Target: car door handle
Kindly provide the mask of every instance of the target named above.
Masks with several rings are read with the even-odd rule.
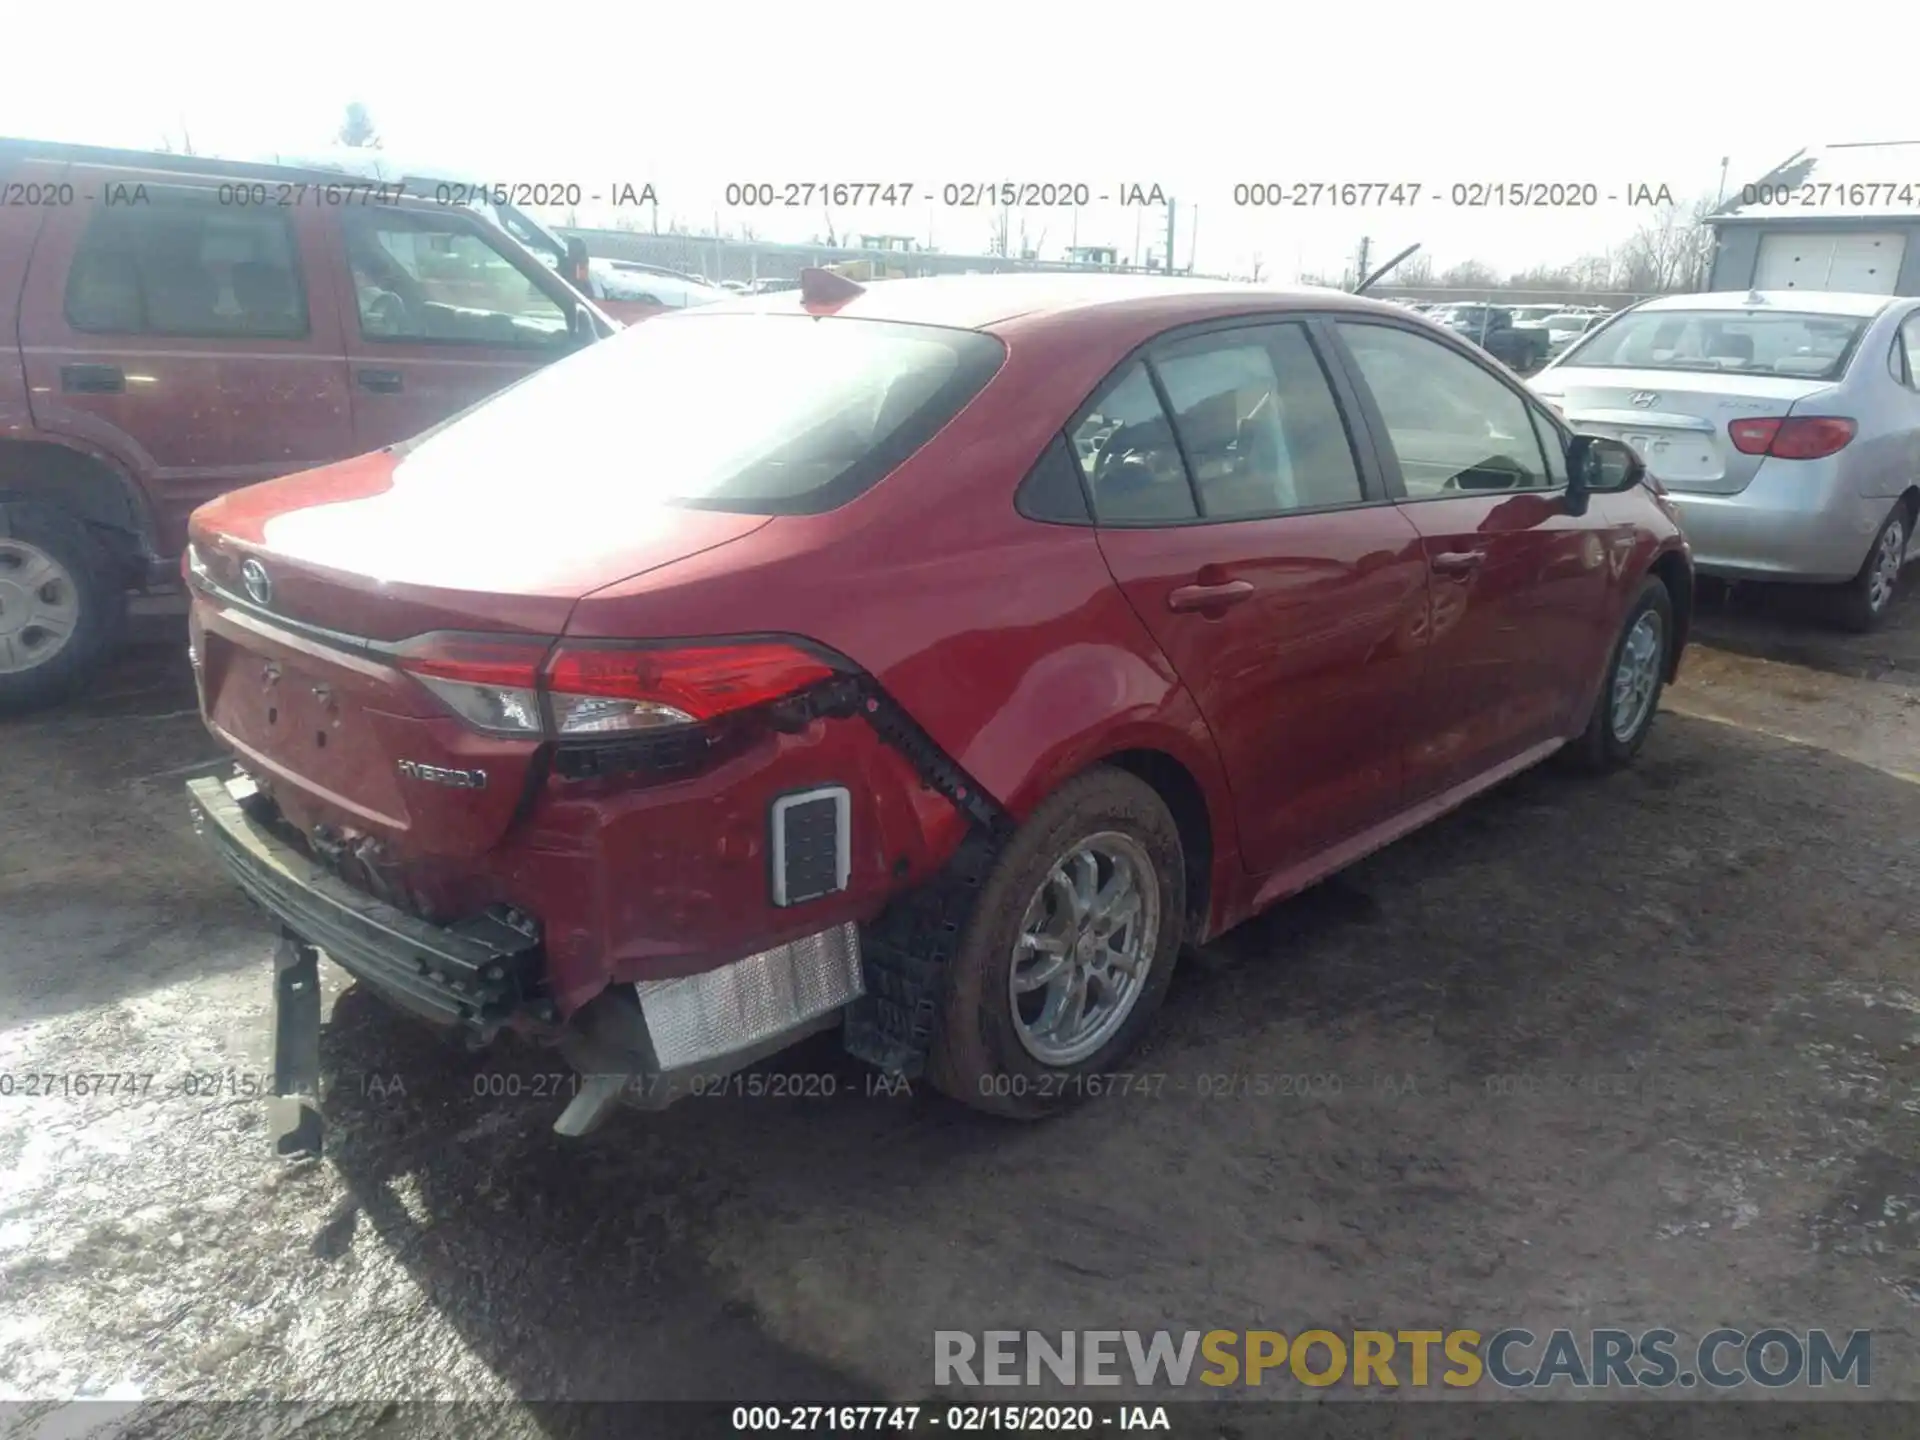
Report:
[[[1179,587],[1170,592],[1167,598],[1168,609],[1176,612],[1199,611],[1223,608],[1244,601],[1253,595],[1255,588],[1252,583],[1244,580],[1236,580],[1217,584],[1193,584]]]
[[[92,364],[70,364],[59,367],[62,392],[103,394],[110,393],[125,393],[125,373],[119,366]]]
[[[376,393],[399,393],[403,387],[403,379],[400,371],[389,369],[360,368],[356,373],[357,382],[362,389]]]
[[[1434,571],[1447,574],[1464,574],[1473,572],[1483,563],[1485,556],[1483,551],[1436,552],[1430,562]]]

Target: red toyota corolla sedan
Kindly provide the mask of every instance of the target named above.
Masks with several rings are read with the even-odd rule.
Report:
[[[665,317],[591,347],[407,444],[225,495],[193,517],[191,642],[206,723],[240,762],[234,778],[191,785],[196,820],[239,881],[281,924],[278,1071],[289,1091],[313,1067],[315,948],[394,1002],[485,1042],[506,1028],[556,1043],[582,1075],[559,1128],[579,1133],[621,1099],[655,1107],[829,1025],[857,1056],[991,1110],[1031,1116],[1094,1087],[1151,1023],[1183,943],[1202,942],[1564,746],[1596,768],[1634,755],[1686,644],[1692,561],[1670,505],[1624,446],[1571,433],[1497,362],[1406,310],[1334,292],[1103,276],[962,277],[861,286],[813,271],[801,290]]]

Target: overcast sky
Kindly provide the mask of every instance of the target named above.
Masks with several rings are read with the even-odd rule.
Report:
[[[928,206],[946,184],[999,179],[1089,183],[1095,195],[1157,183],[1179,200],[1178,263],[1243,274],[1258,254],[1270,279],[1340,269],[1366,234],[1378,259],[1420,240],[1438,268],[1473,258],[1505,270],[1574,259],[1625,239],[1643,217],[1624,203],[1631,185],[1668,186],[1682,200],[1717,190],[1723,156],[1736,189],[1800,147],[1847,140],[1920,140],[1913,56],[1893,39],[1898,10],[1845,2],[1726,8],[1690,3],[1332,5],[1315,9],[1188,0],[1178,4],[1009,4],[889,5],[600,6],[588,0],[528,7],[343,2],[297,10],[254,4],[21,5],[9,17],[0,134],[150,147],[186,132],[200,152],[296,151],[329,143],[350,99],[366,103],[389,151],[491,182],[653,183],[663,212],[701,230],[752,223],[764,239],[808,239],[825,227],[822,212],[726,210],[728,181],[912,181],[915,203],[891,212],[834,212],[840,231],[907,233],[952,250],[984,250],[993,214]],[[1248,210],[1232,204],[1237,181],[1419,182],[1422,200],[1413,208]],[[1095,206],[1019,216],[1047,255],[1069,240],[1143,250],[1164,232],[1164,214]],[[1449,187],[1483,181],[1594,183],[1603,199],[1594,210],[1457,209]]]

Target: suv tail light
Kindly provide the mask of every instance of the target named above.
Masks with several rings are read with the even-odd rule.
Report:
[[[1836,453],[1847,445],[1858,431],[1854,420],[1837,417],[1778,417],[1734,420],[1729,425],[1729,436],[1736,449],[1747,455],[1764,455],[1785,459],[1817,459]]]
[[[535,738],[606,737],[707,722],[775,701],[840,673],[835,666],[795,644],[777,640],[748,640],[661,646],[567,642],[441,633],[423,637],[405,649],[396,662],[470,725],[487,733]]]

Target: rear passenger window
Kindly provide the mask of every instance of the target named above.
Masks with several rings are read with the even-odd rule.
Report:
[[[1223,520],[1250,518],[1356,503],[1364,498],[1347,433],[1326,377],[1300,325],[1289,324],[1204,335],[1176,343],[1155,354],[1154,362],[1175,412],[1176,424],[1204,517]]]
[[[86,333],[223,337],[298,338],[308,334],[308,314],[292,232],[284,215],[214,205],[212,198],[155,191],[146,203],[105,206],[96,209],[82,234],[68,275],[64,304],[68,324]]]
[[[1191,520],[1197,517],[1192,490],[1168,419],[1144,365],[1136,362],[1096,402],[1071,435],[1074,451],[1088,482],[1098,522],[1132,524]]]
[[[1895,377],[1908,388],[1920,388],[1920,310],[1908,316],[1899,329],[1894,342]]]

